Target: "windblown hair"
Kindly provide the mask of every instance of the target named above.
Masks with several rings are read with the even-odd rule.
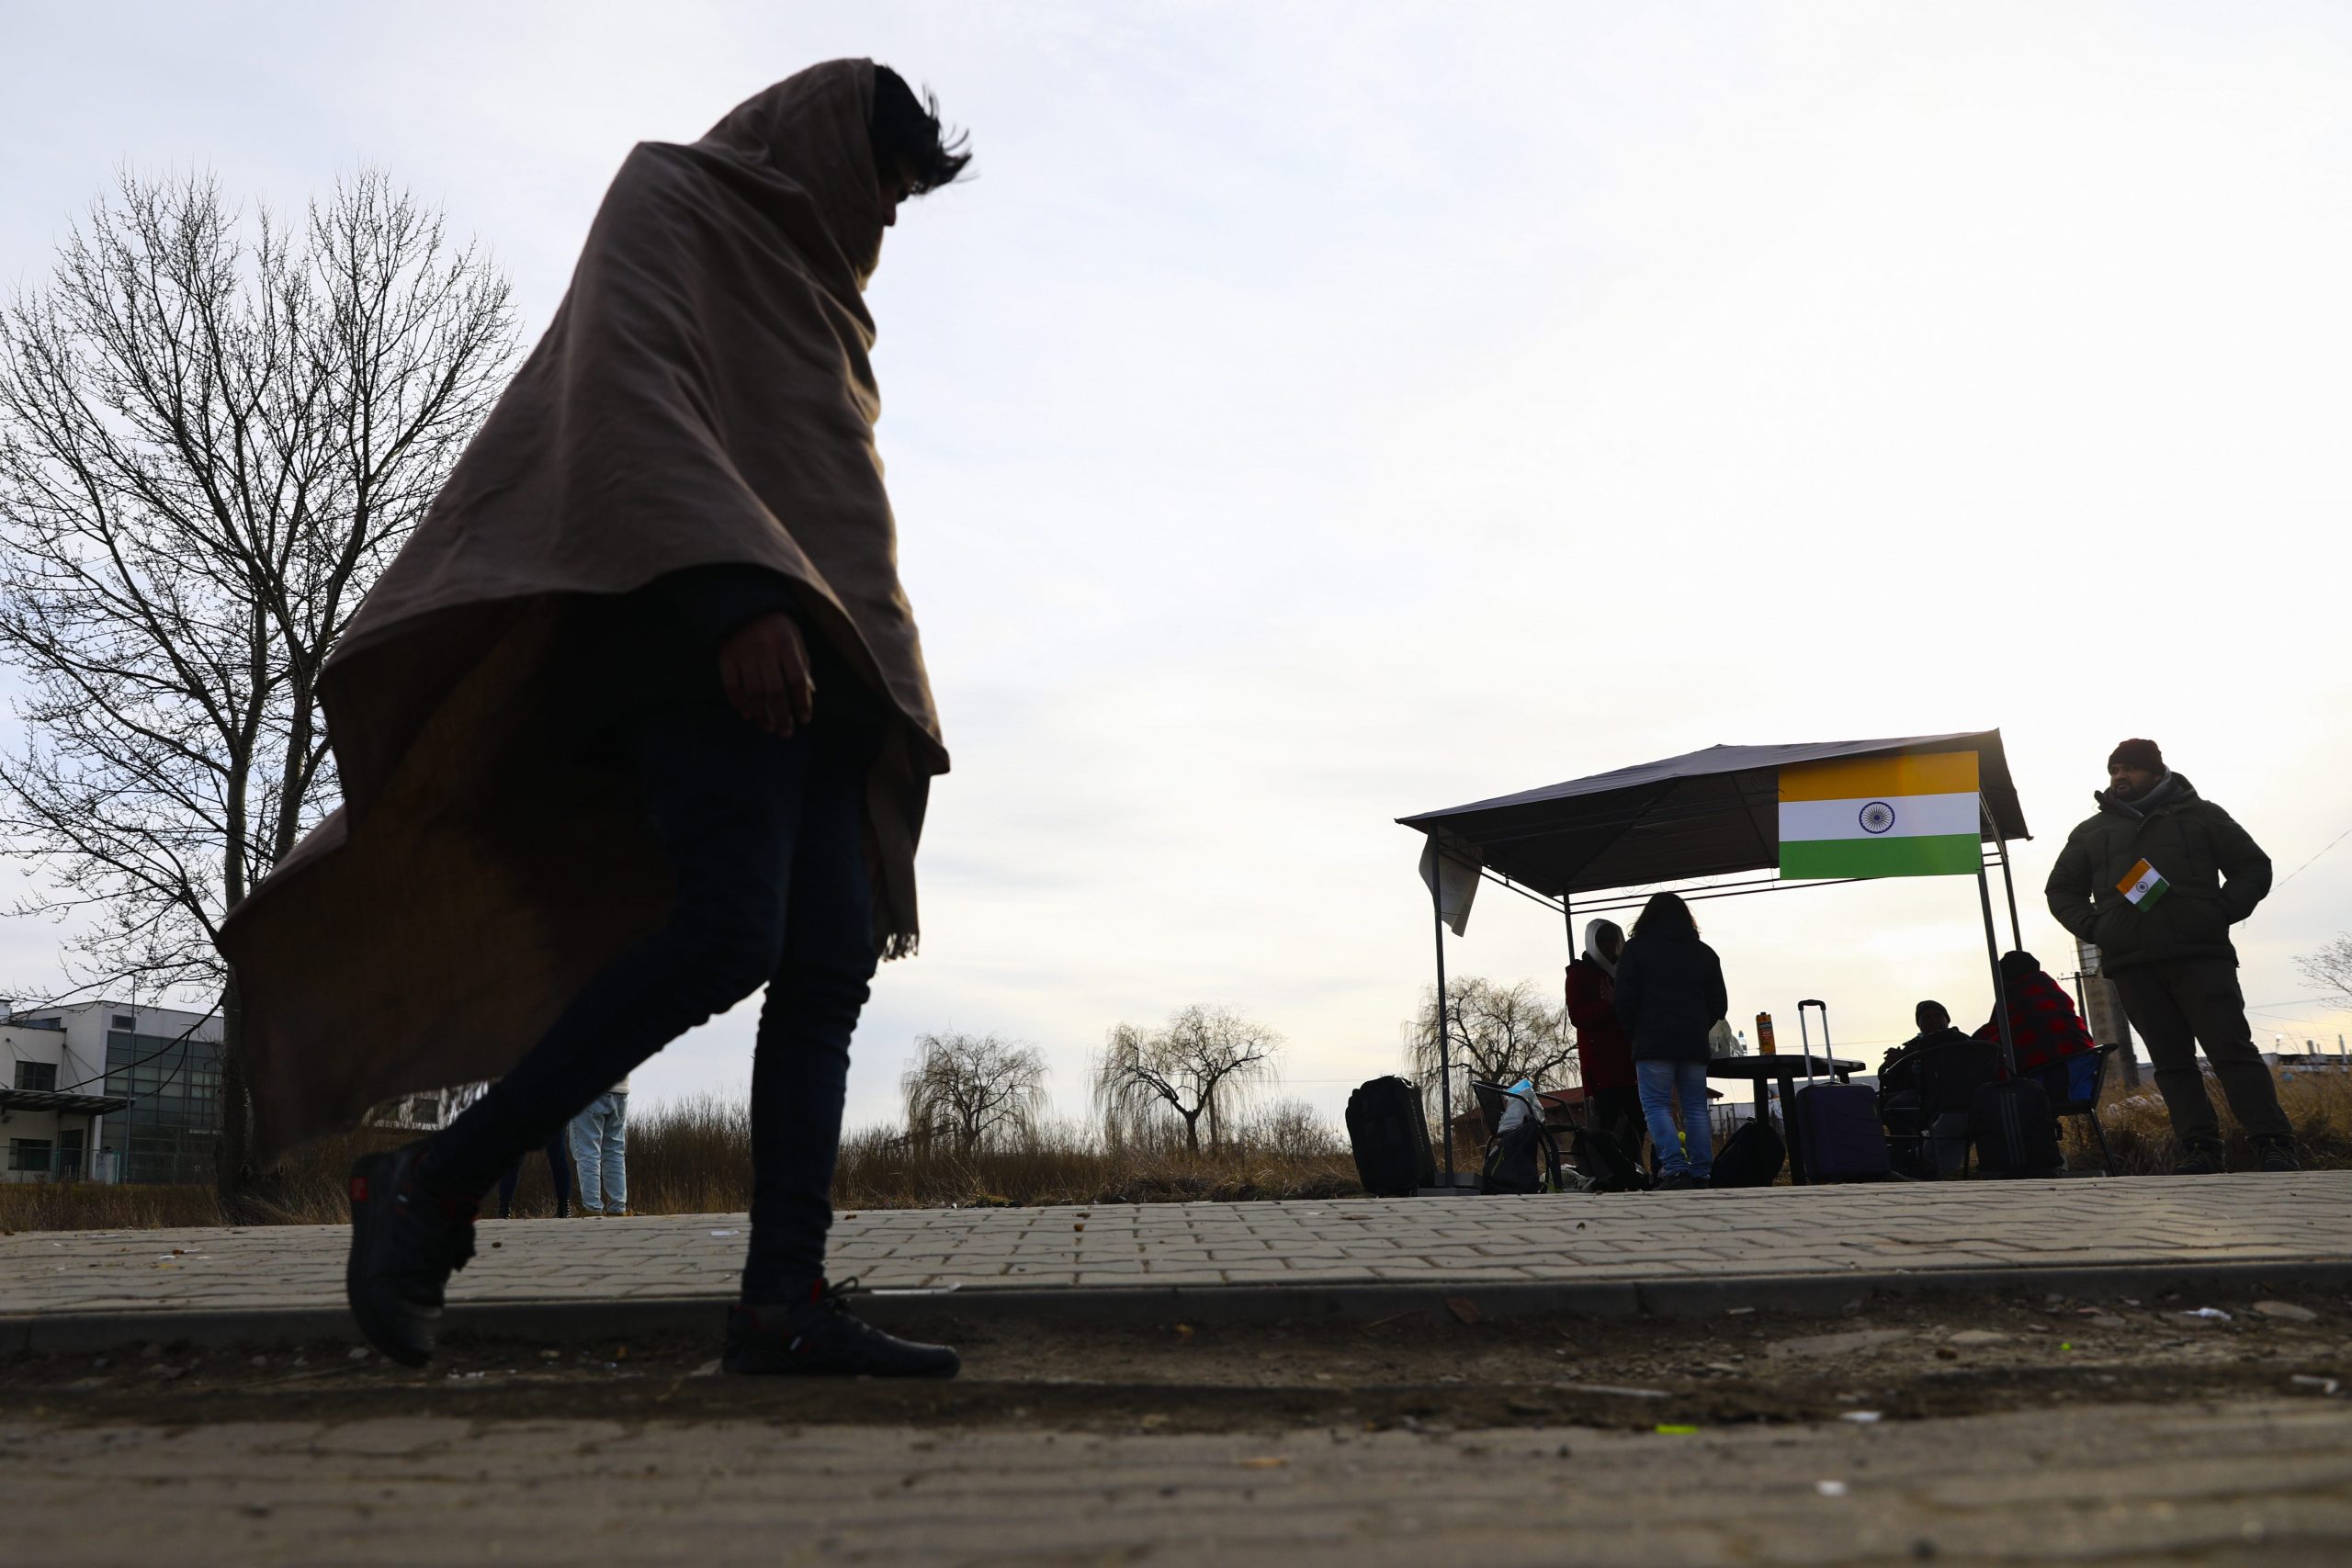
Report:
[[[920,195],[954,181],[970,161],[967,133],[947,134],[941,120],[937,97],[926,89],[920,98],[904,78],[886,65],[877,65],[869,134],[877,169],[896,169],[906,178],[909,195]]]
[[[1634,924],[1632,934],[1635,936],[1651,935],[1696,939],[1699,935],[1699,929],[1687,903],[1676,894],[1662,891],[1653,895]]]

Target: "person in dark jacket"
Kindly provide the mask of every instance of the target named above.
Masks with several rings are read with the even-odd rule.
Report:
[[[2180,1174],[2210,1174],[2224,1169],[2222,1137],[2195,1056],[2199,1043],[2237,1118],[2259,1148],[2264,1170],[2293,1171],[2291,1131],[2245,1015],[2229,927],[2249,917],[2271,886],[2272,863],[2248,834],[2220,807],[2201,798],[2185,777],[2167,769],[2154,741],[2137,738],[2120,743],[2109,760],[2109,789],[2094,794],[2099,812],[2072,830],[2044,888],[2050,911],[2071,934],[2099,948],[2101,973],[2115,983],[2130,1021],[2144,1037],[2181,1154],[2174,1169]]]
[[[1879,1074],[1880,1114],[1899,1169],[1915,1177],[1941,1175],[1927,1142],[1939,1117],[1966,1111],[1975,1088],[1996,1080],[2001,1071],[1997,1044],[1991,1046],[1953,1026],[1948,1010],[1938,1001],[1923,1000],[1914,1009],[1917,1033],[1883,1058]]]
[[[1674,894],[1663,892],[1652,896],[1634,925],[1617,966],[1614,1007],[1630,1040],[1641,1102],[1657,1155],[1661,1190],[1704,1186],[1713,1171],[1713,1142],[1706,1077],[1710,1030],[1728,1010],[1727,992],[1718,955],[1703,942],[1686,903]],[[1678,1138],[1672,1113],[1679,1103],[1684,1136]]]
[[[1638,1161],[1645,1125],[1630,1044],[1614,1007],[1616,965],[1624,945],[1623,931],[1611,920],[1594,919],[1586,925],[1582,953],[1566,972],[1566,1007],[1575,1032],[1582,1084],[1593,1127],[1609,1134],[1629,1156]]]

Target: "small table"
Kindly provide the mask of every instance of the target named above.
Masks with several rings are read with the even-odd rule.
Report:
[[[1862,1062],[1799,1053],[1712,1057],[1706,1066],[1709,1077],[1745,1079],[1754,1083],[1756,1116],[1770,1120],[1769,1083],[1777,1083],[1783,1106],[1792,1110],[1782,1119],[1792,1184],[1808,1184],[1810,1178],[1804,1156],[1800,1119],[1792,1112],[1796,1081],[1803,1075],[1841,1082],[1866,1065]]]

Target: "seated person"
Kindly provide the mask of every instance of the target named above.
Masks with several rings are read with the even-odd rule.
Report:
[[[1966,1111],[1975,1089],[2000,1077],[1998,1049],[1955,1028],[1947,1009],[1935,1000],[1922,1000],[1914,1010],[1918,1033],[1884,1057],[1880,1069],[1880,1110],[1899,1168],[1913,1175],[1928,1175],[1923,1142],[1939,1116]]]
[[[2042,970],[2031,953],[2016,950],[2001,957],[2000,967],[2007,1003],[2012,1043],[2020,1077],[2040,1077],[2054,1104],[2087,1099],[2097,1081],[2097,1045],[2065,988]],[[1975,1032],[1977,1038],[1999,1046],[1998,1013]]]

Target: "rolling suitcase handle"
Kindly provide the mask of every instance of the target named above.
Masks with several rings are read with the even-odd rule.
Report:
[[[1830,1060],[1831,1043],[1826,1002],[1816,998],[1807,998],[1800,1000],[1799,1010],[1801,1039],[1806,1064],[1806,1081],[1809,1088],[1814,1083],[1814,1074],[1810,1052],[1809,1032],[1806,1026],[1806,1009],[1819,1009],[1823,1019],[1825,1062]]]

